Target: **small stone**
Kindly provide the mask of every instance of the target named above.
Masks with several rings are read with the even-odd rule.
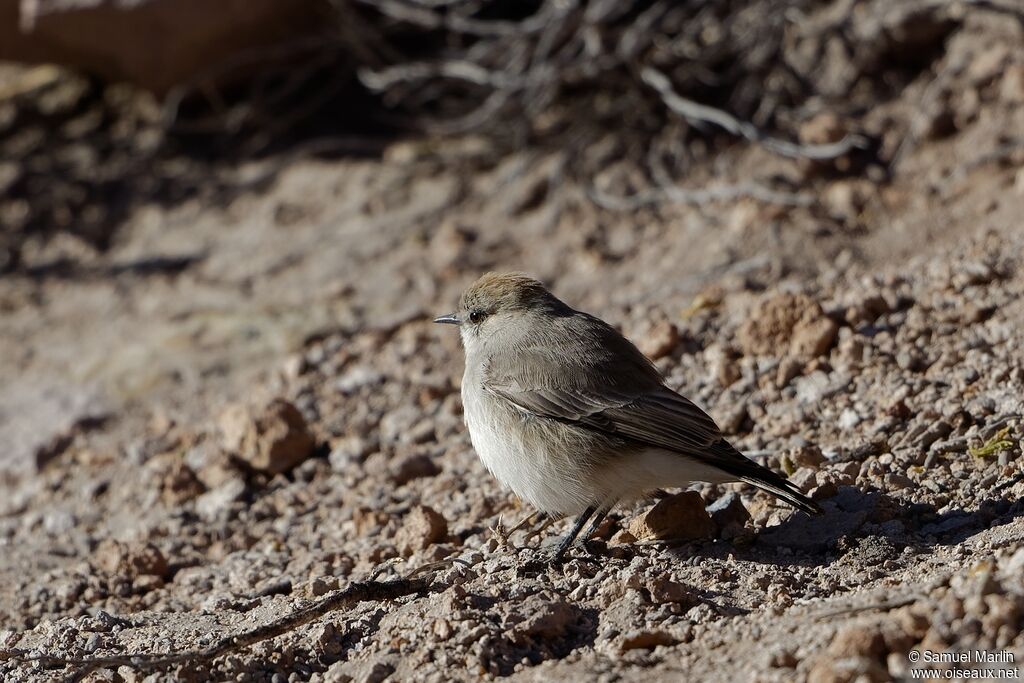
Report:
[[[354,680],[353,676],[347,673],[349,661],[339,661],[332,664],[323,675],[323,679],[324,683],[350,683]]]
[[[866,657],[855,657],[837,658],[830,656],[818,657],[815,664],[811,667],[806,679],[808,683],[881,683],[891,680],[887,670],[876,660]]]
[[[150,543],[145,543],[134,545],[108,539],[101,542],[94,553],[92,560],[96,567],[110,574],[132,578],[147,575],[167,578],[169,567],[167,560],[159,548]]]
[[[352,394],[365,387],[381,383],[385,377],[378,371],[371,367],[363,366],[355,366],[346,371],[343,375],[336,380],[335,386],[342,394]]]
[[[739,496],[736,492],[730,491],[706,508],[712,520],[724,535],[735,534],[741,531],[751,519],[750,515]]]
[[[716,344],[708,347],[705,351],[710,376],[723,388],[730,386],[741,377],[741,372],[736,360],[736,353],[731,349],[724,348]]]
[[[800,125],[798,133],[801,142],[814,145],[835,143],[843,139],[847,131],[842,119],[835,112],[821,112]]]
[[[413,454],[397,458],[391,467],[391,477],[396,485],[402,485],[414,479],[437,476],[441,470],[430,457],[424,454]]]
[[[841,413],[837,423],[840,428],[847,430],[852,429],[860,423],[861,419],[857,412],[850,408],[846,408]]]
[[[815,358],[825,354],[835,342],[839,328],[837,324],[828,317],[820,317],[810,320],[801,322],[794,330],[791,345],[791,350],[794,355],[800,358]]]
[[[373,444],[368,440],[360,436],[346,436],[334,442],[328,456],[328,461],[331,467],[335,472],[344,473],[366,458],[372,452]]]
[[[861,626],[848,626],[837,632],[829,646],[829,653],[837,658],[857,656],[864,656],[874,658],[881,658],[886,652],[886,648],[884,636],[878,629]]]
[[[224,446],[227,450],[236,454],[256,470],[276,474],[288,471],[311,455],[316,444],[308,430],[303,416],[294,405],[282,399],[276,399],[262,406],[233,405],[221,415],[220,422]]]
[[[918,372],[927,369],[928,364],[921,353],[912,349],[904,349],[897,352],[896,359],[897,365],[902,369],[913,372]]]
[[[800,374],[805,364],[798,359],[791,357],[787,357],[782,359],[777,368],[775,382],[777,388],[781,389],[788,385],[792,380]]]
[[[992,81],[1004,72],[1004,65],[1009,56],[1009,51],[1006,46],[1000,42],[995,42],[984,49],[972,60],[967,70],[967,77],[975,84],[984,84]]]
[[[315,577],[308,582],[305,587],[305,591],[308,597],[318,597],[338,589],[339,583],[338,578],[331,576],[325,577]]]
[[[816,485],[816,469],[809,467],[800,467],[789,479],[790,482],[802,491],[807,492]]]
[[[795,668],[798,663],[798,660],[792,651],[784,648],[775,648],[770,652],[769,659],[769,664],[774,668]]]
[[[618,642],[618,649],[623,652],[638,649],[653,649],[659,646],[670,646],[678,643],[677,639],[667,632],[661,630],[651,629],[630,632],[620,638]]]
[[[519,606],[518,612],[526,617],[512,628],[511,636],[512,642],[523,643],[532,640],[543,641],[563,637],[580,616],[579,609],[567,602],[560,596],[548,591],[543,591],[526,598]]]
[[[451,637],[454,631],[450,622],[446,619],[438,619],[434,621],[432,630],[438,639],[444,641]]]
[[[656,603],[675,603],[693,607],[701,602],[699,597],[684,584],[674,581],[663,575],[659,575],[650,580],[646,586],[652,600]]]
[[[818,303],[806,295],[795,293],[779,293],[765,299],[752,308],[748,316],[737,332],[737,341],[742,351],[748,355],[762,355],[782,357],[788,354],[800,359],[809,360],[824,354],[836,340],[838,329],[836,323],[826,316]]]
[[[245,482],[240,479],[231,479],[220,486],[203,494],[197,498],[195,504],[196,512],[203,520],[214,521],[220,518],[230,510],[232,504],[242,499],[246,493],[247,489]]]
[[[686,491],[663,499],[645,513],[631,520],[627,530],[638,539],[650,539],[687,541],[710,537],[716,532],[715,525],[705,508],[702,497],[696,491]]]
[[[650,359],[657,360],[670,354],[680,341],[679,331],[673,323],[665,320],[661,320],[652,324],[639,338],[637,345],[640,351]]]
[[[281,373],[284,378],[289,381],[294,381],[309,369],[305,357],[301,354],[293,354],[285,359],[281,366]]]
[[[627,529],[622,529],[615,533],[609,541],[609,545],[613,546],[633,544],[637,539]]]
[[[808,445],[794,448],[787,456],[790,462],[797,468],[806,467],[815,468],[819,467],[826,462],[826,458],[817,446]]]
[[[206,489],[194,471],[183,462],[179,460],[172,463],[163,474],[160,480],[160,492],[161,498],[165,505],[173,507],[195,498],[203,493]]]
[[[447,537],[448,533],[447,520],[439,513],[426,505],[418,505],[405,518],[395,538],[395,543],[404,556],[409,556],[419,550],[423,550]]]
[[[1024,103],[1024,64],[1014,64],[1007,67],[1003,75],[1000,88],[1000,97],[1003,101],[1014,104]]]
[[[912,488],[915,486],[915,482],[903,474],[897,473],[887,473],[884,478],[885,487],[890,490],[898,490]]]
[[[739,401],[713,411],[713,418],[720,428],[723,434],[729,435],[738,433],[744,422],[748,417],[748,410],[745,402]]]

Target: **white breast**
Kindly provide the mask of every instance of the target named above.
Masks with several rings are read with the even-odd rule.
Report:
[[[471,368],[483,365],[467,360],[467,371],[463,379],[462,392],[465,419],[473,446],[484,465],[502,484],[528,503],[549,514],[576,515],[591,506],[601,507],[641,496],[652,489],[684,487],[695,481],[716,482],[732,481],[736,479],[722,471],[676,453],[654,448],[601,458],[601,466],[579,455],[580,443],[574,443],[575,457],[570,457],[567,442],[573,439],[561,427],[521,413],[509,403],[485,390]]]
[[[465,383],[463,389],[464,415],[473,446],[484,465],[504,486],[535,507],[550,514],[578,514],[594,503],[596,493],[591,477],[567,457],[567,453],[549,440],[534,437],[537,430],[505,406],[487,402],[500,401],[479,391],[468,391]],[[509,419],[523,421],[509,430]]]

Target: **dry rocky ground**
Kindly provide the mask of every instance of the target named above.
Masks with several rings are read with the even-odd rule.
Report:
[[[604,213],[559,181],[551,158],[528,152],[481,171],[472,164],[474,143],[440,155],[435,147],[399,142],[379,160],[296,161],[270,186],[215,207],[200,198],[137,209],[109,250],[98,254],[62,238],[22,255],[36,269],[0,280],[2,488],[0,511],[0,679],[14,681],[70,679],[87,667],[31,658],[96,658],[195,651],[276,621],[351,585],[361,599],[222,655],[164,662],[99,661],[86,680],[553,680],[738,680],[879,681],[908,676],[910,650],[1005,650],[1024,663],[1024,458],[1024,331],[1024,41],[1018,26],[961,30],[936,64],[895,98],[842,124],[874,134],[893,163],[890,174],[843,175],[745,146],[725,149],[699,183],[785,173],[821,198],[812,208],[776,207],[749,200]],[[544,278],[567,301],[617,324],[659,363],[669,383],[708,409],[739,448],[784,473],[826,508],[823,517],[796,514],[745,486],[705,486],[615,512],[592,543],[558,567],[536,562],[565,521],[545,531],[508,530],[531,512],[503,491],[477,460],[460,419],[458,337],[428,319],[451,308],[461,288],[487,269],[522,269]],[[71,258],[74,269],[46,268]]]

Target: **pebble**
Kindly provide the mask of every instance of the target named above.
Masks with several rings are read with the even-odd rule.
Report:
[[[631,520],[627,528],[632,535],[640,540],[649,539],[687,541],[711,537],[716,531],[714,523],[705,508],[703,498],[696,491],[686,491],[675,495],[664,498],[648,511]]]
[[[409,513],[405,516],[402,526],[395,537],[395,543],[404,556],[408,556],[419,550],[423,550],[434,544],[444,540],[448,534],[448,525],[445,517],[432,508],[424,505],[418,505]]]
[[[264,405],[254,406],[237,404],[228,408],[221,416],[219,422],[225,449],[237,455],[255,469],[272,475],[288,471],[303,461],[312,454],[315,444],[302,415],[294,405],[282,399],[275,399]]]
[[[733,491],[729,491],[705,509],[714,523],[723,534],[730,533],[739,533],[751,519],[749,512],[743,504],[739,495]]]
[[[201,495],[196,499],[195,504],[196,513],[203,519],[209,521],[214,521],[226,516],[233,504],[243,498],[247,491],[246,483],[240,479],[231,479],[220,486]]]

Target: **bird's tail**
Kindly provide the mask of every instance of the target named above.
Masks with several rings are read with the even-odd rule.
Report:
[[[805,495],[793,484],[775,472],[749,459],[723,439],[714,446],[715,465],[736,477],[740,480],[763,490],[779,498],[795,508],[811,514],[821,514],[823,511],[819,504]]]

